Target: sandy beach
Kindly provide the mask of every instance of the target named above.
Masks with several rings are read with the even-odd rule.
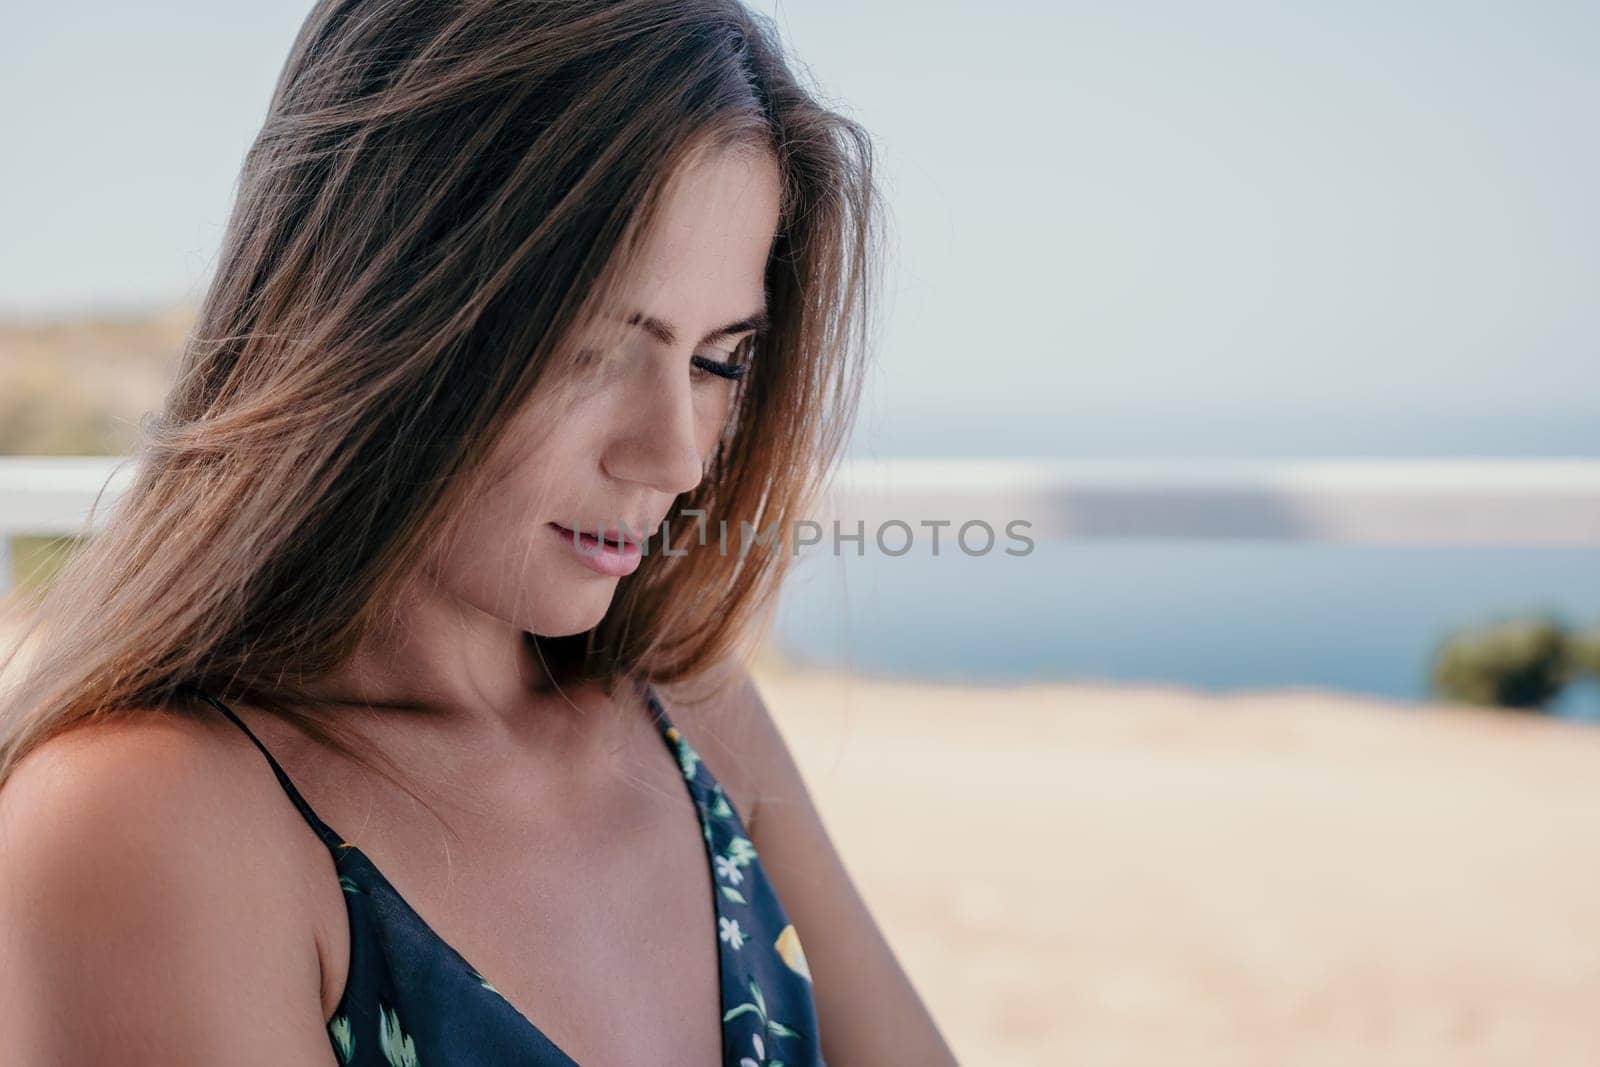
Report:
[[[789,672],[769,664],[756,675],[853,875],[964,1064],[1539,1065],[1600,1063],[1600,728],[1469,708],[1403,705],[1312,691],[1212,696],[1163,687],[1064,685],[988,689]]]

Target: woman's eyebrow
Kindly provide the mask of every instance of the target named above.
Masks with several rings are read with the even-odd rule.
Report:
[[[761,333],[769,327],[770,321],[766,309],[762,308],[738,320],[717,328],[701,339],[700,344],[705,345],[733,335],[752,332]],[[679,332],[675,325],[656,317],[636,312],[626,320],[628,325],[637,325],[643,329],[654,339],[664,345],[670,346],[675,345]]]

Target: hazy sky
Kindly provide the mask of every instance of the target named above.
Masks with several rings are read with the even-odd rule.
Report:
[[[1600,324],[1600,5],[1571,3],[875,3],[856,0],[763,3],[827,95],[877,136],[891,213],[890,302],[867,410],[869,435],[887,451],[1217,451],[1599,452]],[[198,297],[212,263],[240,163],[306,5],[211,0],[140,9],[121,4],[29,5],[9,13],[0,58],[5,168],[0,173],[0,311],[27,314]]]

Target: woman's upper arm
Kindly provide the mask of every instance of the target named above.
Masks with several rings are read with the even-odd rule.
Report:
[[[831,1066],[954,1064],[956,1060],[856,888],[828,834],[791,753],[753,682],[745,675],[737,701],[749,718],[753,770],[759,785],[748,829],[759,858],[800,938],[812,978],[825,1057]]]
[[[302,906],[283,890],[285,872],[272,866],[271,834],[259,820],[229,820],[240,808],[226,775],[203,765],[219,751],[171,724],[100,725],[53,739],[23,760],[0,792],[0,1026],[7,1064],[32,1067],[96,1063],[132,1065],[224,1063],[238,1066],[335,1063],[322,1016],[318,956]]]

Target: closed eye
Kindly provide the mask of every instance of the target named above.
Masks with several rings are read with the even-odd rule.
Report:
[[[691,360],[693,367],[698,370],[714,376],[729,380],[739,380],[744,376],[748,368],[747,364],[739,362],[723,362],[696,355]]]
[[[734,351],[724,354],[730,357],[727,361],[722,361],[699,355],[691,357],[691,363],[697,376],[704,380],[709,376],[736,381],[744,377],[749,367],[749,353],[753,345],[754,338],[748,336],[736,345]]]
[[[723,361],[700,355],[691,356],[692,376],[703,381],[713,378],[736,381],[744,378],[749,366],[749,359],[739,353],[748,351],[748,344],[740,344],[733,353],[726,353],[733,358]],[[578,351],[573,358],[574,365],[582,372],[594,373],[603,365],[611,365],[615,360],[604,359],[594,348],[586,348]]]

